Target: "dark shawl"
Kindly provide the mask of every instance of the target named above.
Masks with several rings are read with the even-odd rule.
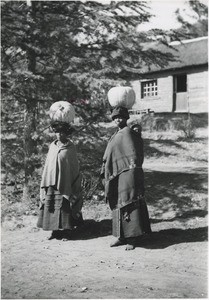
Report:
[[[128,127],[124,127],[123,129],[119,130],[113,135],[108,143],[103,159],[103,164],[102,168],[101,175],[105,180],[105,196],[107,201],[111,202],[111,195],[113,195],[113,191],[111,191],[111,186],[114,187],[111,182],[122,173],[129,170],[136,170],[138,174],[142,174],[139,180],[143,181],[143,173],[142,166],[144,157],[143,150],[143,141],[138,133],[134,132],[133,130]],[[129,176],[130,172],[127,172],[127,181],[129,180]]]

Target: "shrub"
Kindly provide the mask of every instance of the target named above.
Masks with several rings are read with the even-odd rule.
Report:
[[[182,120],[181,124],[179,128],[183,133],[185,138],[190,139],[196,138],[195,137],[195,128],[193,123],[191,119],[189,118],[185,120]]]

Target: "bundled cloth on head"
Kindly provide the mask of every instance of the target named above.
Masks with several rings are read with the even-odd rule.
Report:
[[[127,86],[118,86],[111,88],[108,92],[108,96],[107,94],[108,100],[109,102],[112,107],[121,106],[126,108],[129,109],[134,105],[136,96],[134,91],[131,87]]]
[[[51,105],[49,112],[50,117],[52,121],[53,122],[57,121],[66,123],[70,124],[74,119],[75,115],[75,111],[73,105],[66,101],[57,101]]]
[[[49,113],[51,121],[51,127],[55,133],[59,132],[63,132],[67,134],[68,135],[75,131],[75,130],[71,125],[71,124],[73,121],[75,116],[75,112],[74,108],[69,102],[65,101],[58,101],[54,103],[53,103],[50,108]]]

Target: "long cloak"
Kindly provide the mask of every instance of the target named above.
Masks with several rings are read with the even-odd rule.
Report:
[[[49,148],[42,176],[40,196],[41,204],[40,209],[40,214],[38,222],[38,227],[41,227],[45,230],[56,230],[60,228],[67,229],[72,229],[72,220],[76,220],[81,214],[81,210],[83,203],[81,192],[81,178],[76,150],[74,145],[70,140],[66,145],[58,146],[57,140],[52,142]]]
[[[113,211],[113,235],[118,236],[123,236],[127,237],[138,236],[146,232],[151,232],[150,226],[148,212],[145,200],[144,199],[144,175],[142,167],[144,158],[143,145],[143,141],[139,134],[135,132],[127,126],[119,130],[113,135],[108,143],[103,159],[103,164],[101,172],[101,175],[104,179],[105,185],[105,197],[107,202],[109,202],[110,207]]]

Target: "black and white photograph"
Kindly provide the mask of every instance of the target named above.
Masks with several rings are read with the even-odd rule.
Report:
[[[1,12],[1,299],[208,299],[208,0],[142,0],[134,1],[90,0],[69,1],[37,0],[0,0]]]

